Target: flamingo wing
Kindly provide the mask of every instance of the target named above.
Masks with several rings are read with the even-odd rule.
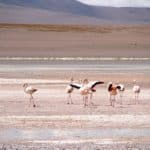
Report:
[[[109,82],[107,86],[108,92],[111,92],[113,84],[112,82]]]
[[[91,88],[95,88],[94,87],[99,84],[104,84],[104,82],[102,81],[95,81],[91,82],[87,85]]]
[[[31,86],[29,86],[25,89],[28,91],[32,91],[33,89],[33,87]]]
[[[27,91],[31,91],[36,92],[38,90],[36,89],[31,86],[30,86],[26,88]]]
[[[81,84],[73,83],[71,83],[70,86],[77,89],[79,89],[83,86]]]
[[[123,84],[119,84],[119,86],[118,84],[116,88],[121,91],[124,91],[125,90],[125,86]]]
[[[115,87],[119,90],[121,90],[121,86],[119,85],[118,85]]]

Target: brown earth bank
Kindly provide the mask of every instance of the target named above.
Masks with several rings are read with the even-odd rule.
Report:
[[[0,56],[3,57],[48,57],[150,57],[150,25],[106,25],[97,26],[77,25],[50,25],[16,24],[0,24]]]

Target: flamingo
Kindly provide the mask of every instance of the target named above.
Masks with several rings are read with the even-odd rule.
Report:
[[[135,104],[140,102],[138,102],[140,91],[141,93],[141,89],[139,85],[137,85],[137,81],[136,80],[132,81],[134,82],[133,90],[135,97]]]
[[[120,98],[120,104],[122,105],[123,94],[125,90],[125,88],[124,84],[119,84],[117,85],[118,89]]]
[[[116,98],[117,92],[117,90],[121,89],[119,88],[121,87],[111,82],[109,82],[108,85],[107,89],[108,89],[109,94],[110,92],[110,105],[114,107],[115,105]]]
[[[27,83],[25,83],[24,85],[23,83],[24,91],[25,93],[30,95],[29,102],[30,102],[29,105],[30,107],[31,101],[33,103],[33,107],[36,107],[33,96],[33,94],[38,90],[34,88]]]
[[[68,95],[67,100],[67,104],[73,104],[72,97],[71,95],[74,89],[70,84],[73,83],[74,79],[72,77],[70,83],[66,88],[66,91]]]
[[[87,85],[88,85],[89,82],[88,79],[84,79],[83,82],[82,86],[79,90],[80,93],[83,97],[84,107],[88,106],[88,94],[91,94],[91,92]]]
[[[88,79],[84,79],[82,84],[79,84],[73,83],[69,85],[72,86],[74,88],[79,89],[79,93],[83,96],[84,105],[85,107],[88,106],[88,97],[90,94],[90,104],[94,105],[93,104],[92,100],[93,96],[93,92],[96,92],[96,90],[94,89],[96,85],[100,84],[104,84],[105,83],[101,81],[97,81],[89,82]]]

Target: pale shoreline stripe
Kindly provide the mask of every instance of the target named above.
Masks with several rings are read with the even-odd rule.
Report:
[[[150,139],[144,138],[137,138],[139,139],[135,138],[136,139],[132,138],[126,138],[122,139],[114,138],[105,138],[101,139],[76,139],[70,140],[72,139],[68,140],[69,139],[64,140],[60,139],[61,140],[34,140],[28,141],[25,143],[44,144],[57,144],[61,145],[66,144],[79,144],[94,143],[99,145],[103,145],[107,144],[111,145],[112,144],[121,144],[132,143],[139,142],[139,140],[144,143],[149,143],[150,141]]]
[[[78,140],[74,139],[72,140],[39,140],[27,141],[27,143],[32,143],[41,144],[39,143],[45,144],[43,143],[52,144],[77,144],[92,143],[90,142],[97,144],[114,144],[114,143],[118,144],[116,143],[121,144],[126,143],[126,141],[113,141],[113,139],[76,139]]]
[[[60,115],[44,116],[17,116],[13,115],[11,116],[0,116],[0,122],[7,121],[18,121],[23,119],[28,120],[34,120],[39,121],[37,120],[43,121],[47,120],[54,121],[72,120],[73,121],[88,121],[99,122],[106,121],[118,123],[121,122],[126,122],[131,121],[129,122],[146,123],[150,122],[150,115]]]
[[[110,61],[115,60],[126,61],[130,60],[131,61],[142,60],[140,61],[144,60],[142,61],[146,60],[150,60],[150,58],[148,57],[140,57],[142,58],[138,57],[0,57],[0,61],[20,61],[22,60],[27,61],[31,60],[29,61],[44,61],[57,60],[72,61],[83,61],[81,60],[85,61],[83,60],[92,61],[96,60],[103,61]]]

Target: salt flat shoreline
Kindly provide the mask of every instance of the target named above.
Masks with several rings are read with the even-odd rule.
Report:
[[[75,129],[73,128],[83,129],[83,123],[84,125],[84,129],[103,129],[107,128],[118,129],[130,128],[132,129],[136,128],[137,129],[150,128],[150,116],[148,113],[147,115],[125,114],[122,115],[120,114],[105,115],[107,114],[103,115],[59,115],[41,116],[36,115],[28,116],[13,116],[15,115],[0,116],[0,127],[1,129],[11,127],[24,128],[34,128],[34,127],[38,129],[39,127],[42,128],[49,128],[56,129],[56,123],[58,128],[62,130],[65,129]]]
[[[150,111],[149,107],[150,103],[150,77],[149,79],[150,71],[149,65],[150,55],[150,26],[106,26],[95,27],[79,26],[56,26],[12,25],[4,24],[0,26],[0,104],[0,130],[6,129],[6,134],[8,129],[21,129],[24,136],[34,135],[32,131],[33,128],[59,129],[84,129],[88,131],[88,129],[105,129],[109,128],[116,129],[144,129],[148,130],[150,127]],[[149,137],[138,137],[134,139],[129,137],[126,139],[88,139],[90,140],[79,138],[67,140],[62,139],[17,141],[8,143],[6,138],[5,142],[1,141],[0,148],[12,149],[50,149],[84,149],[127,149],[131,148],[150,149]],[[73,105],[67,105],[65,89],[72,75],[77,83],[79,79],[88,78],[90,81],[97,80],[105,81],[105,85],[97,87],[97,91],[94,95],[94,106],[83,107],[82,98],[76,90],[72,96],[74,103]],[[123,105],[120,105],[118,96],[115,108],[109,106],[109,97],[106,86],[109,81],[125,83],[126,89],[123,101]],[[29,98],[24,92],[22,86],[23,82],[27,82],[39,90],[34,94],[37,107],[33,108],[28,106]],[[134,98],[132,90],[133,83],[133,79],[136,79],[141,87],[140,102],[138,105],[134,105]],[[31,132],[24,132],[25,129],[30,129]]]
[[[107,128],[116,129],[137,129],[141,130],[150,128],[150,123],[149,96],[149,71],[141,74],[141,71],[134,69],[138,72],[136,73],[123,72],[123,74],[117,74],[113,75],[113,70],[108,75],[104,70],[103,74],[97,74],[97,70],[91,72],[80,70],[73,72],[69,70],[68,71],[64,70],[58,71],[49,69],[45,71],[38,70],[39,72],[30,65],[30,70],[27,65],[22,71],[22,66],[21,64],[17,70],[16,62],[13,69],[9,69],[11,62],[10,64],[4,65],[0,75],[0,82],[4,84],[0,84],[0,129],[3,131],[9,129],[14,129],[23,130],[23,133],[33,133],[34,129],[55,129],[53,130],[62,129],[84,129],[88,131],[90,129],[100,129],[107,130]],[[149,149],[149,137],[145,138],[141,137],[134,139],[130,137],[126,139],[118,138],[120,139],[89,139],[89,140],[81,138],[69,140],[60,139],[46,140],[22,140],[6,142],[7,141],[0,141],[4,147],[14,150],[14,148],[23,149],[38,149],[42,148],[46,149],[50,148],[57,149],[78,149],[88,149],[89,147],[92,149],[99,148],[112,149],[116,150],[116,148],[122,149],[126,149],[126,147]],[[85,77],[85,73],[90,80],[100,79],[106,81],[106,84],[97,88],[97,91],[94,95],[94,106],[90,106],[86,108],[83,107],[82,99],[77,90],[74,92],[72,96],[74,103],[73,105],[66,105],[66,96],[65,89],[70,79],[71,75],[74,75],[76,82],[81,78]],[[119,99],[117,96],[117,102],[115,108],[109,107],[109,98],[106,86],[107,82],[111,80],[117,81],[118,77],[123,83],[127,84],[122,107],[119,103]],[[28,106],[28,96],[24,92],[22,86],[23,82],[28,82],[39,90],[35,95],[35,100],[38,107],[34,108]],[[132,85],[133,78],[136,78],[142,86],[142,92],[140,96],[140,103],[134,106],[133,101]],[[27,132],[28,130],[32,132]]]

